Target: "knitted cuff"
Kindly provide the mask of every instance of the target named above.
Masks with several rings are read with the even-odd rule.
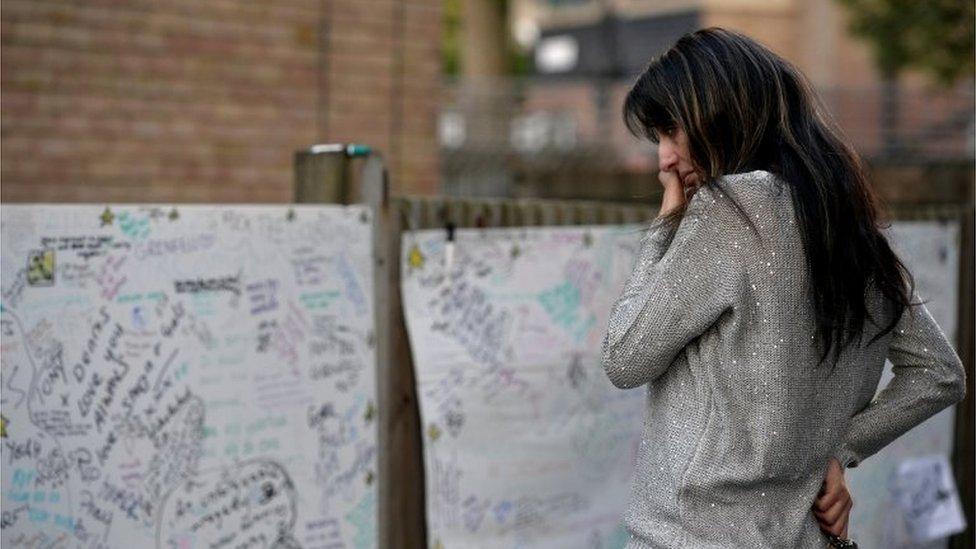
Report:
[[[844,468],[855,468],[860,462],[860,458],[852,451],[846,445],[842,444],[832,454]]]

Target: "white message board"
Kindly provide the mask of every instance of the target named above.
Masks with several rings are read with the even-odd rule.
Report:
[[[2,242],[2,391],[2,543],[4,547],[195,547],[364,548],[376,546],[376,411],[371,212],[364,206],[4,205],[0,211]]]
[[[646,389],[620,390],[609,382],[599,361],[609,311],[633,268],[641,232],[639,226],[594,227],[458,230],[449,246],[445,230],[414,231],[403,234],[401,276],[404,308],[414,362],[423,433],[426,486],[428,547],[436,548],[620,548],[628,537],[623,526],[647,395]]]
[[[626,536],[612,525],[624,510],[628,497],[625,473],[632,471],[632,445],[638,442],[644,392],[609,389],[598,364],[600,340],[609,308],[632,267],[638,237],[632,226],[459,230],[450,253],[445,230],[414,231],[403,235],[401,274],[405,313],[415,364],[424,437],[429,546],[438,549],[456,547],[621,547]],[[894,442],[845,475],[857,505],[852,511],[849,534],[863,546],[945,548],[946,538],[918,542],[904,513],[898,471],[915,458],[951,453],[954,407],[949,407]],[[959,239],[957,222],[897,221],[886,234],[913,274],[927,306],[951,340],[955,342]],[[879,392],[893,376],[889,362],[878,387]]]
[[[863,547],[882,547],[896,549],[939,549],[947,546],[947,537],[920,542],[912,534],[914,525],[907,519],[900,500],[904,497],[898,472],[907,461],[936,454],[950,456],[952,451],[954,418],[956,406],[950,406],[922,423],[854,468],[847,469],[845,477],[855,505],[851,510],[849,535]],[[956,344],[960,237],[958,221],[895,221],[886,232],[892,246],[914,277],[920,297],[927,301],[926,306],[952,343]],[[891,363],[887,361],[877,391],[881,391],[893,377]]]

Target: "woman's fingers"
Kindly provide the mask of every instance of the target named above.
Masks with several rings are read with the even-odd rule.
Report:
[[[853,502],[849,502],[844,508],[840,518],[835,523],[829,524],[820,523],[821,530],[827,533],[845,538],[848,538],[848,529],[850,510],[853,506]]]
[[[850,501],[846,507],[841,519],[837,522],[841,530],[840,536],[846,538],[848,537],[848,528],[850,516],[850,512],[853,505],[853,501]]]
[[[834,505],[848,495],[844,491],[842,486],[838,483],[834,483],[829,480],[825,484],[825,488],[822,492],[822,495],[816,499],[813,506],[815,511],[825,511]]]
[[[850,511],[853,506],[853,501],[844,481],[843,470],[833,456],[828,463],[828,469],[820,490],[813,504],[813,512],[818,521],[821,530],[827,533],[847,538]]]
[[[845,501],[851,497],[843,481],[843,477],[828,474],[827,478],[825,479],[819,495],[815,500],[813,505],[814,509],[822,512],[827,510],[836,505],[838,501]]]
[[[850,500],[848,499],[838,499],[834,504],[825,511],[815,511],[815,515],[823,522],[827,524],[835,524],[844,512]]]
[[[819,525],[822,531],[835,535],[843,537],[847,537],[848,525],[849,523],[850,511],[853,506],[853,500],[848,500],[839,509],[840,511],[835,520],[828,520],[825,518],[818,518]]]
[[[676,188],[681,188],[681,182],[679,178],[675,172],[671,171],[659,170],[658,175],[659,180],[665,189],[673,187]]]
[[[835,494],[831,492],[828,492],[823,495],[817,498],[813,504],[813,508],[815,512],[822,512],[830,508],[837,498]]]

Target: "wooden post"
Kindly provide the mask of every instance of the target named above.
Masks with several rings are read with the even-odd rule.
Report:
[[[976,263],[974,256],[974,208],[970,206],[964,210],[960,220],[960,247],[957,337],[956,347],[966,370],[967,397],[963,401],[956,405],[955,414],[954,448],[952,454],[953,469],[967,526],[964,531],[950,538],[950,548],[955,549],[972,548],[974,544],[974,527],[976,527],[976,513],[974,513],[974,457],[975,453],[973,421],[976,397],[973,393],[974,384],[974,324],[976,317],[974,313],[974,299],[976,299],[976,286],[974,282]]]
[[[372,211],[372,239],[374,266],[374,285],[373,294],[375,314],[373,336],[376,357],[377,461],[377,523],[379,548],[421,548],[425,545],[423,491],[423,472],[412,367],[402,318],[398,280],[400,226],[398,214],[390,206],[388,173],[382,157],[368,148],[355,145],[332,144],[314,146],[295,154],[295,203],[368,204]],[[356,157],[365,159],[360,173],[354,174],[350,164]]]
[[[325,146],[315,146],[296,152],[294,159],[294,199],[296,203],[314,203],[324,204],[329,203],[344,204],[348,203],[348,160],[342,145],[327,145]]]
[[[412,359],[402,309],[400,286],[401,213],[397,203],[390,200],[388,174],[383,162],[375,155],[366,160],[361,187],[364,199],[375,207],[376,217],[374,251],[376,259],[377,368],[379,481],[379,548],[423,549],[426,545],[426,510],[424,496],[425,488],[420,419]]]

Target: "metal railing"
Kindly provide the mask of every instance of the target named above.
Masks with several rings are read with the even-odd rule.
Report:
[[[442,163],[442,189],[451,196],[518,196],[532,193],[524,189],[559,183],[563,175],[585,173],[600,182],[649,173],[656,167],[656,148],[631,136],[623,125],[620,109],[631,82],[587,79],[562,79],[555,81],[534,77],[497,79],[488,83],[446,82],[438,129]],[[927,89],[915,87],[833,87],[816,89],[829,115],[862,157],[872,163],[920,163],[973,161],[976,126],[973,80],[966,80],[949,89]],[[898,105],[896,109],[885,109],[888,104]]]

